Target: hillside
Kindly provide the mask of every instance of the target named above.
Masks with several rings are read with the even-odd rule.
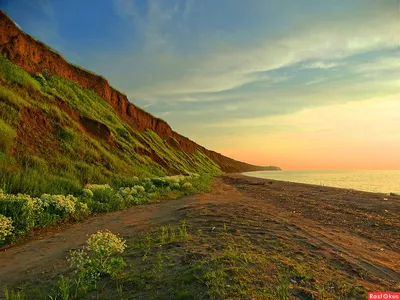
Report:
[[[59,54],[19,29],[5,13],[0,10],[0,172],[2,176],[0,182],[10,192],[24,192],[32,194],[39,194],[43,192],[62,193],[73,193],[81,189],[82,185],[88,183],[110,183],[134,176],[139,177],[197,173],[219,174],[223,172],[239,172],[272,169],[278,169],[274,167],[260,167],[237,161],[205,148],[174,131],[165,121],[155,117],[131,103],[125,95],[110,86],[106,79],[91,72],[69,63]]]

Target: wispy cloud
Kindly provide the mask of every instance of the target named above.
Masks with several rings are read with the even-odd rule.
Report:
[[[328,79],[323,77],[321,78],[317,78],[312,80],[305,83],[305,85],[312,85],[316,84],[321,83],[327,80]]]
[[[361,73],[368,73],[372,72],[383,71],[396,70],[400,72],[400,55],[395,55],[397,56],[391,56],[374,58],[368,61],[357,64],[354,65],[352,69],[354,72]]]
[[[182,15],[184,10],[178,9],[176,5],[170,6],[160,1],[150,1],[145,19],[140,20],[144,23],[146,42],[141,53],[133,53],[131,57],[123,58],[123,64],[130,69],[136,68],[143,70],[129,79],[116,75],[116,80],[130,95],[141,98],[151,95],[182,95],[196,93],[212,93],[235,89],[253,82],[268,80],[267,72],[304,62],[304,67],[314,69],[333,69],[343,65],[346,58],[373,50],[398,47],[398,15],[388,3],[380,4],[368,3],[357,8],[357,11],[340,12],[332,15],[297,21],[289,26],[279,35],[259,36],[256,42],[246,45],[237,45],[231,42],[224,44],[224,33],[218,32],[205,35],[195,32],[185,43],[200,46],[210,50],[198,52],[191,50],[181,54],[176,51],[182,41],[178,38],[183,34],[185,25],[182,21],[170,22],[173,17]],[[190,6],[190,2],[186,1],[181,7]]]
[[[242,1],[224,0],[206,1],[184,0],[113,0],[113,10],[111,14],[118,30],[112,33],[127,41],[127,47],[113,48],[113,40],[107,41],[107,47],[94,47],[80,58],[83,66],[105,75],[113,85],[127,94],[132,101],[158,116],[163,116],[178,131],[214,149],[228,151],[230,146],[236,144],[238,134],[245,136],[251,132],[255,149],[265,137],[281,144],[279,151],[290,152],[290,148],[284,148],[285,142],[291,139],[309,151],[305,142],[301,142],[295,135],[302,129],[317,133],[319,129],[312,125],[302,123],[301,118],[321,119],[322,113],[327,113],[334,106],[337,114],[347,115],[345,103],[361,103],[366,99],[378,100],[398,94],[400,73],[398,52],[399,40],[398,5],[393,1],[358,0],[348,1],[337,1],[303,0],[301,7],[295,0],[273,1],[266,0]],[[38,38],[53,45],[68,46],[67,59],[74,51],[81,52],[82,44],[74,44],[60,38],[62,26],[51,10],[55,2],[47,0],[16,0],[12,6],[16,12],[24,3],[33,10],[39,9],[33,3],[44,3],[40,16],[29,27],[39,32]],[[270,134],[283,129],[288,134],[275,139]],[[319,136],[311,134],[304,137],[315,139]],[[90,46],[90,42],[85,40],[85,45]],[[309,114],[300,113],[307,110]]]
[[[318,62],[314,62],[307,64],[305,64],[304,63],[303,68],[308,69],[329,69],[344,65],[343,64],[343,62],[340,63],[336,62],[330,62],[316,61]]]

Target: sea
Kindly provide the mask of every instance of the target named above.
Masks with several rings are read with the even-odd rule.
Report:
[[[261,178],[291,182],[304,183],[325,186],[344,188],[370,192],[387,193],[393,193],[400,194],[400,170],[306,170],[302,171],[296,170],[286,170],[282,171],[265,171],[249,172],[243,173],[244,175]]]

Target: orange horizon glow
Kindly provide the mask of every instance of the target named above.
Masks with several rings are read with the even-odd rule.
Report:
[[[389,97],[373,98],[368,100],[308,109],[293,114],[273,117],[267,119],[248,121],[247,126],[251,126],[255,123],[264,124],[280,124],[288,129],[266,134],[256,133],[248,133],[242,136],[238,134],[237,138],[226,141],[227,147],[221,147],[217,151],[234,159],[256,165],[265,166],[271,165],[278,166],[285,170],[396,170],[400,169],[400,122],[398,115],[400,108],[400,93]]]

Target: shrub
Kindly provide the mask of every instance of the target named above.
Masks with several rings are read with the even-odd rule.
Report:
[[[154,184],[154,186],[158,188],[166,187],[170,184],[169,183],[166,179],[162,178],[154,178],[150,181]]]
[[[91,212],[87,204],[86,203],[78,202],[75,205],[75,210],[72,216],[75,220],[82,220],[89,216]]]
[[[145,178],[141,183],[145,190],[147,192],[152,193],[150,192],[155,192],[157,189],[155,185],[153,183],[151,179],[147,178]]]
[[[0,243],[5,240],[5,237],[11,235],[14,228],[12,225],[12,219],[0,214]]]
[[[14,224],[15,231],[18,235],[18,233],[25,233],[29,231],[34,228],[35,222],[35,201],[28,195],[19,194],[17,195],[11,195],[0,193],[0,214],[1,214],[12,219]]]
[[[81,278],[83,277],[87,280],[95,283],[99,279],[101,275],[106,275],[117,276],[118,274],[125,265],[123,259],[119,257],[115,257],[115,254],[119,253],[123,253],[126,248],[126,241],[120,238],[116,235],[107,230],[103,230],[91,235],[87,241],[86,245],[82,248],[71,252],[69,260],[72,268],[75,268]]]
[[[188,189],[192,188],[193,186],[190,182],[186,182],[183,184],[183,188]]]
[[[145,192],[145,188],[144,187],[139,185],[135,185],[133,188],[139,193],[144,193]]]
[[[106,261],[112,254],[117,252],[121,253],[125,250],[126,246],[126,242],[121,239],[107,230],[99,231],[95,234],[91,235],[87,242],[87,247],[89,251],[90,251],[102,262]]]
[[[171,184],[170,188],[173,189],[179,190],[181,187],[181,185],[179,183],[175,182]]]
[[[123,204],[117,196],[115,191],[107,185],[88,185],[91,187],[89,188],[93,193],[93,198],[86,198],[87,203],[89,207],[92,212],[103,212],[114,211],[123,208]]]
[[[60,195],[55,195],[43,194],[40,198],[43,204],[42,204],[46,211],[51,214],[57,215],[64,219],[65,219],[75,213],[76,208],[75,205],[77,203],[77,199],[74,196],[70,195],[66,196]]]
[[[185,176],[181,175],[176,175],[174,176],[167,176],[166,179],[168,182],[173,183],[179,183],[183,181],[184,179],[185,181]]]
[[[88,198],[92,198],[94,194],[93,194],[92,190],[91,190],[87,188],[86,188],[81,192],[83,192],[83,196]]]
[[[137,185],[136,184],[133,188],[125,187],[120,188],[117,194],[117,198],[127,206],[145,204],[143,203],[148,203],[148,198],[146,194],[145,195],[145,190],[143,186]]]

